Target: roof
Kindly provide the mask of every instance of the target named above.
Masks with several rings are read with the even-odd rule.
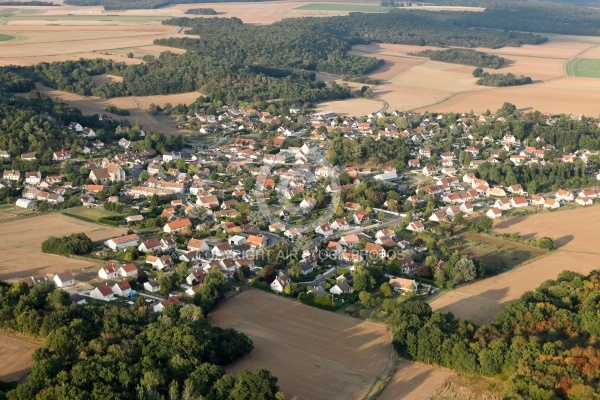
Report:
[[[407,289],[411,290],[414,288],[415,282],[414,280],[402,278],[391,278],[389,282],[391,286],[396,287],[402,289]]]
[[[134,234],[130,234],[132,235],[126,235],[119,237],[115,237],[117,238],[110,239],[113,243],[117,244],[128,243],[126,242],[136,241],[136,242],[140,239],[138,235]]]
[[[191,226],[192,225],[190,220],[186,218],[185,219],[181,219],[168,223],[167,224],[168,227],[173,230],[174,229],[180,229]]]
[[[155,248],[156,247],[160,247],[160,239],[156,237],[155,237],[147,240],[142,243],[147,249]]]
[[[114,293],[110,287],[108,285],[104,284],[105,285],[98,286],[96,289],[105,297]]]
[[[116,273],[116,269],[115,269],[114,265],[108,265],[110,266],[103,267],[103,271],[104,270],[106,274],[112,274]]]
[[[118,282],[116,285],[123,291],[131,289],[131,287],[128,281],[125,280]]]
[[[127,263],[129,264],[125,264],[122,266],[120,267],[126,272],[130,272],[137,271],[137,267],[132,263]]]
[[[64,272],[62,272],[55,275],[61,280],[59,281],[63,282],[73,280],[73,278],[72,274],[68,271]]]

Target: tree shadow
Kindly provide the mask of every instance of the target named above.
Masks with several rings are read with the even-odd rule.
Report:
[[[553,241],[555,245],[556,248],[560,248],[563,247],[569,243],[574,239],[574,236],[572,235],[567,235],[556,239]]]
[[[505,308],[509,302],[502,300],[506,297],[509,287],[488,290],[484,292],[466,297],[438,309],[434,312],[447,313],[449,312],[458,317],[471,320],[478,325],[490,323],[493,319],[497,312]],[[461,290],[459,288],[454,290]]]

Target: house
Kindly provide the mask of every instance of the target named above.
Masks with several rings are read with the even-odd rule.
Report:
[[[390,278],[389,283],[395,291],[403,292],[406,293],[411,291],[416,292],[417,288],[417,282],[414,280],[402,278]]]
[[[158,282],[155,280],[149,280],[143,284],[144,289],[150,292],[157,292],[160,290],[160,286]]]
[[[3,150],[1,150],[0,153],[0,158],[9,159],[11,157],[11,153],[7,151]]]
[[[347,235],[343,237],[339,240],[339,243],[343,246],[347,248],[353,248],[360,243],[360,241],[359,237],[355,234],[350,234],[352,235]]]
[[[228,239],[230,245],[235,246],[240,246],[246,243],[247,240],[246,237],[239,235],[234,235],[234,236]]]
[[[276,292],[282,292],[285,288],[291,281],[289,277],[285,274],[280,274],[270,285],[271,290],[275,291]]]
[[[174,266],[174,262],[171,257],[172,256],[166,255],[164,256],[158,257],[152,256],[148,256],[146,259],[146,263],[150,264],[158,270],[163,270],[172,268]]]
[[[501,197],[506,197],[507,195],[505,190],[500,187],[496,186],[488,191],[488,193],[490,196]]]
[[[210,253],[215,257],[224,257],[230,255],[232,255],[233,252],[231,247],[229,243],[225,242],[215,246],[213,248]]]
[[[403,258],[399,258],[398,261],[403,273],[407,274],[411,271],[416,268],[417,265],[412,258],[413,257],[407,257]]]
[[[27,172],[25,176],[25,183],[31,185],[37,185],[42,182],[41,181],[41,173],[38,171],[34,172]]]
[[[95,288],[95,289],[91,291],[90,296],[91,297],[98,300],[109,301],[115,300],[114,299],[114,294],[113,290],[107,285],[105,284]]]
[[[545,202],[545,198],[539,195],[532,195],[530,201],[531,205],[535,205],[537,206],[541,205],[543,206]]]
[[[515,197],[510,199],[510,206],[513,208],[520,208],[528,206],[528,201],[526,197],[520,196],[519,197]]]
[[[473,207],[471,203],[469,202],[464,202],[466,203],[461,204],[459,208],[460,212],[462,212],[466,214],[469,214],[473,213]]]
[[[199,284],[203,283],[205,278],[206,274],[204,270],[200,268],[196,268],[198,269],[193,269],[190,273],[186,278],[186,282],[190,285]]]
[[[544,203],[544,208],[551,209],[556,209],[560,207],[560,205],[559,201],[556,200],[551,198],[547,198]]]
[[[130,247],[137,246],[140,239],[138,235],[134,234],[129,234],[131,235],[126,235],[110,239],[104,242],[104,245],[110,248],[114,251],[121,250]]]
[[[561,189],[557,191],[555,198],[559,201],[572,201],[574,200],[574,196],[572,192],[565,190],[564,190]]]
[[[329,291],[332,295],[333,294],[339,295],[349,293],[352,291],[352,287],[345,281],[341,281],[337,283],[332,287],[331,287]]]
[[[495,207],[493,207],[487,211],[485,215],[493,219],[499,218],[502,216],[502,212],[499,208]]]
[[[36,160],[36,156],[35,152],[28,152],[30,153],[25,153],[21,154],[21,159],[25,160],[26,161]]]
[[[77,132],[82,132],[83,130],[83,126],[76,122],[71,122],[68,126],[69,129],[74,130]]]
[[[176,297],[170,297],[169,299],[161,301],[152,305],[152,311],[155,312],[161,312],[166,308],[170,306],[174,306],[181,305],[181,301]]]
[[[505,198],[500,198],[494,203],[494,207],[500,210],[510,210],[511,206],[511,203],[509,199]]]
[[[189,231],[191,230],[192,223],[191,222],[188,218],[184,218],[167,223],[163,228],[163,231],[167,233],[172,233],[176,232]]]
[[[110,163],[104,168],[94,169],[89,173],[89,178],[95,182],[103,184],[109,181],[119,182],[126,180],[126,175],[124,171],[119,164]]]
[[[71,273],[67,271],[68,272],[65,272],[59,273],[54,276],[53,281],[57,287],[61,288],[71,286],[75,284],[75,281]]]
[[[116,269],[113,265],[109,265],[109,266],[102,267],[98,272],[98,276],[103,279],[107,280],[108,279],[112,279],[116,277],[118,273]]]
[[[132,289],[128,281],[124,280],[119,282],[112,286],[112,290],[114,294],[120,296],[124,297],[128,297],[131,293]]]
[[[578,196],[575,201],[578,204],[584,206],[592,205],[593,204],[593,200],[591,198],[585,197],[580,197]]]
[[[277,223],[270,224],[269,227],[269,232],[274,233],[276,233],[281,232],[286,230],[286,228],[285,224],[280,222],[275,222]]]
[[[144,253],[155,252],[164,250],[161,243],[160,239],[156,237],[143,241],[138,247],[139,251]]]
[[[340,253],[342,251],[342,247],[339,242],[330,241],[327,246],[327,252],[330,256],[337,257]]]
[[[415,220],[408,224],[408,225],[406,229],[415,232],[422,232],[426,229],[425,228],[423,224],[420,220]]]
[[[442,210],[436,210],[429,218],[429,220],[437,222],[443,222],[447,220],[447,213]]]
[[[119,276],[129,277],[133,276],[137,276],[138,272],[137,268],[133,263],[129,263],[121,266],[117,271]]]
[[[381,259],[386,257],[386,252],[384,248],[381,245],[373,243],[366,243],[365,248],[365,252],[378,258]]]
[[[356,212],[353,216],[353,220],[355,224],[359,225],[363,223],[364,222],[369,220],[369,214],[365,211],[358,211],[360,212]]]
[[[249,235],[246,241],[246,244],[255,249],[262,248],[263,246],[268,244],[268,238],[267,238],[263,236]]]
[[[140,214],[136,215],[129,216],[125,218],[128,223],[134,222],[138,222],[144,220],[144,216]]]
[[[331,224],[331,228],[336,231],[342,230],[346,230],[350,229],[350,226],[345,217],[341,217],[343,218],[338,218],[332,223]]]
[[[70,151],[62,150],[61,151],[57,151],[53,152],[53,154],[52,159],[55,161],[66,161],[70,159],[71,157],[71,153]]]
[[[355,263],[362,262],[363,258],[361,255],[355,252],[341,252],[339,256],[339,259],[350,263]]]
[[[191,239],[190,239],[187,245],[187,249],[191,251],[198,251],[202,252],[207,251],[210,249],[209,245],[203,240],[193,238]]]
[[[520,184],[515,184],[510,186],[506,189],[511,193],[516,194],[525,194],[525,192]]]
[[[302,210],[302,211],[307,212],[311,210],[315,207],[317,202],[316,201],[313,197],[307,197],[299,205]]]
[[[331,224],[327,223],[319,226],[315,229],[315,233],[319,234],[325,237],[331,236],[334,233],[332,228]]]
[[[16,170],[4,170],[3,175],[3,179],[5,180],[14,181],[18,181],[21,179],[21,175],[20,171]]]

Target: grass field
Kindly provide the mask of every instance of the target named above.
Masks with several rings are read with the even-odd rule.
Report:
[[[569,76],[584,77],[596,78],[600,78],[600,59],[577,58],[570,61],[566,66],[566,71]]]
[[[42,344],[33,341],[20,339],[11,335],[0,333],[0,361],[0,381],[8,382],[20,380],[24,379],[29,372],[33,363],[32,356],[34,351],[39,348]]]
[[[0,223],[0,280],[12,280],[34,275],[55,273],[67,270],[86,268],[94,264],[93,262],[74,259],[60,256],[45,254],[41,252],[41,243],[51,236],[63,236],[75,233],[83,232],[96,242],[124,234],[127,230],[119,228],[95,224],[66,216],[59,213],[50,213],[44,215],[26,219]]]
[[[254,349],[249,355],[226,368],[228,373],[236,373],[242,370],[268,369],[279,379],[278,384],[288,398],[319,400],[342,399],[362,399],[383,372],[388,370],[393,349],[386,325],[368,322],[314,308],[283,297],[253,289],[241,293],[225,301],[209,316],[212,324],[226,328],[233,328],[248,335],[254,343]]]
[[[61,211],[62,214],[68,216],[80,219],[89,222],[97,222],[100,218],[114,216],[119,215],[101,208],[88,208],[83,206],[81,207],[77,207],[66,210]]]
[[[311,3],[313,4],[307,4],[296,8],[296,10],[326,11],[336,11],[359,12],[375,12],[382,13],[389,12],[394,8],[390,7],[372,6],[367,5],[347,4]]]
[[[10,35],[2,34],[0,34],[0,42],[4,41],[8,41],[14,39],[15,39],[15,37]]]

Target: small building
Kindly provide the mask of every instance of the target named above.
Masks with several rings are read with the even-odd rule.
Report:
[[[408,230],[415,232],[422,232],[426,229],[425,228],[423,224],[420,220],[414,220],[416,221],[412,221],[407,227],[407,231]]]
[[[70,272],[66,271],[66,272],[59,273],[54,276],[53,281],[57,287],[61,288],[71,286],[75,284],[75,282],[74,278]]]
[[[110,301],[114,300],[114,296],[115,296],[113,291],[108,285],[104,284],[95,288],[95,289],[91,291],[90,296],[91,297],[98,300],[106,301]]]
[[[126,277],[137,276],[138,272],[137,268],[133,263],[129,263],[121,266],[118,270],[118,275],[121,276]]]
[[[417,282],[414,280],[402,278],[391,278],[389,283],[395,291],[406,293],[411,292],[416,292],[417,288]]]
[[[118,273],[117,274],[117,270],[113,265],[109,265],[109,266],[102,267],[98,272],[98,276],[103,279],[107,280],[108,279],[112,279],[116,277]]]
[[[126,235],[110,239],[104,242],[105,245],[115,251],[124,249],[128,247],[136,247],[140,239],[138,235],[134,234],[130,235]]]
[[[289,277],[285,274],[280,274],[270,285],[271,290],[275,291],[276,292],[282,292],[285,288],[291,281]]]
[[[190,220],[187,218],[182,218],[184,219],[179,219],[166,224],[163,228],[163,231],[167,233],[183,232],[186,231],[188,232],[191,231],[192,224]]]
[[[152,293],[157,292],[160,290],[160,286],[158,282],[155,280],[149,280],[143,284],[144,289]]]
[[[352,289],[352,287],[345,281],[339,281],[334,286],[330,288],[329,292],[332,294],[340,295],[342,294],[351,293]]]
[[[161,301],[157,303],[152,306],[152,311],[155,312],[161,312],[166,308],[170,306],[176,306],[181,304],[181,301],[176,297],[170,297],[169,299]]]
[[[131,293],[132,289],[128,281],[124,280],[119,282],[112,286],[112,290],[116,296],[128,297]]]
[[[198,268],[197,269],[193,269],[190,273],[186,278],[186,283],[189,285],[200,284],[204,282],[204,277],[205,279],[206,274],[203,269]]]
[[[502,216],[502,212],[499,208],[495,207],[493,207],[487,211],[485,215],[493,219],[499,218]]]
[[[35,205],[34,201],[29,199],[18,199],[16,202],[16,206],[22,208],[31,210],[34,209]]]

